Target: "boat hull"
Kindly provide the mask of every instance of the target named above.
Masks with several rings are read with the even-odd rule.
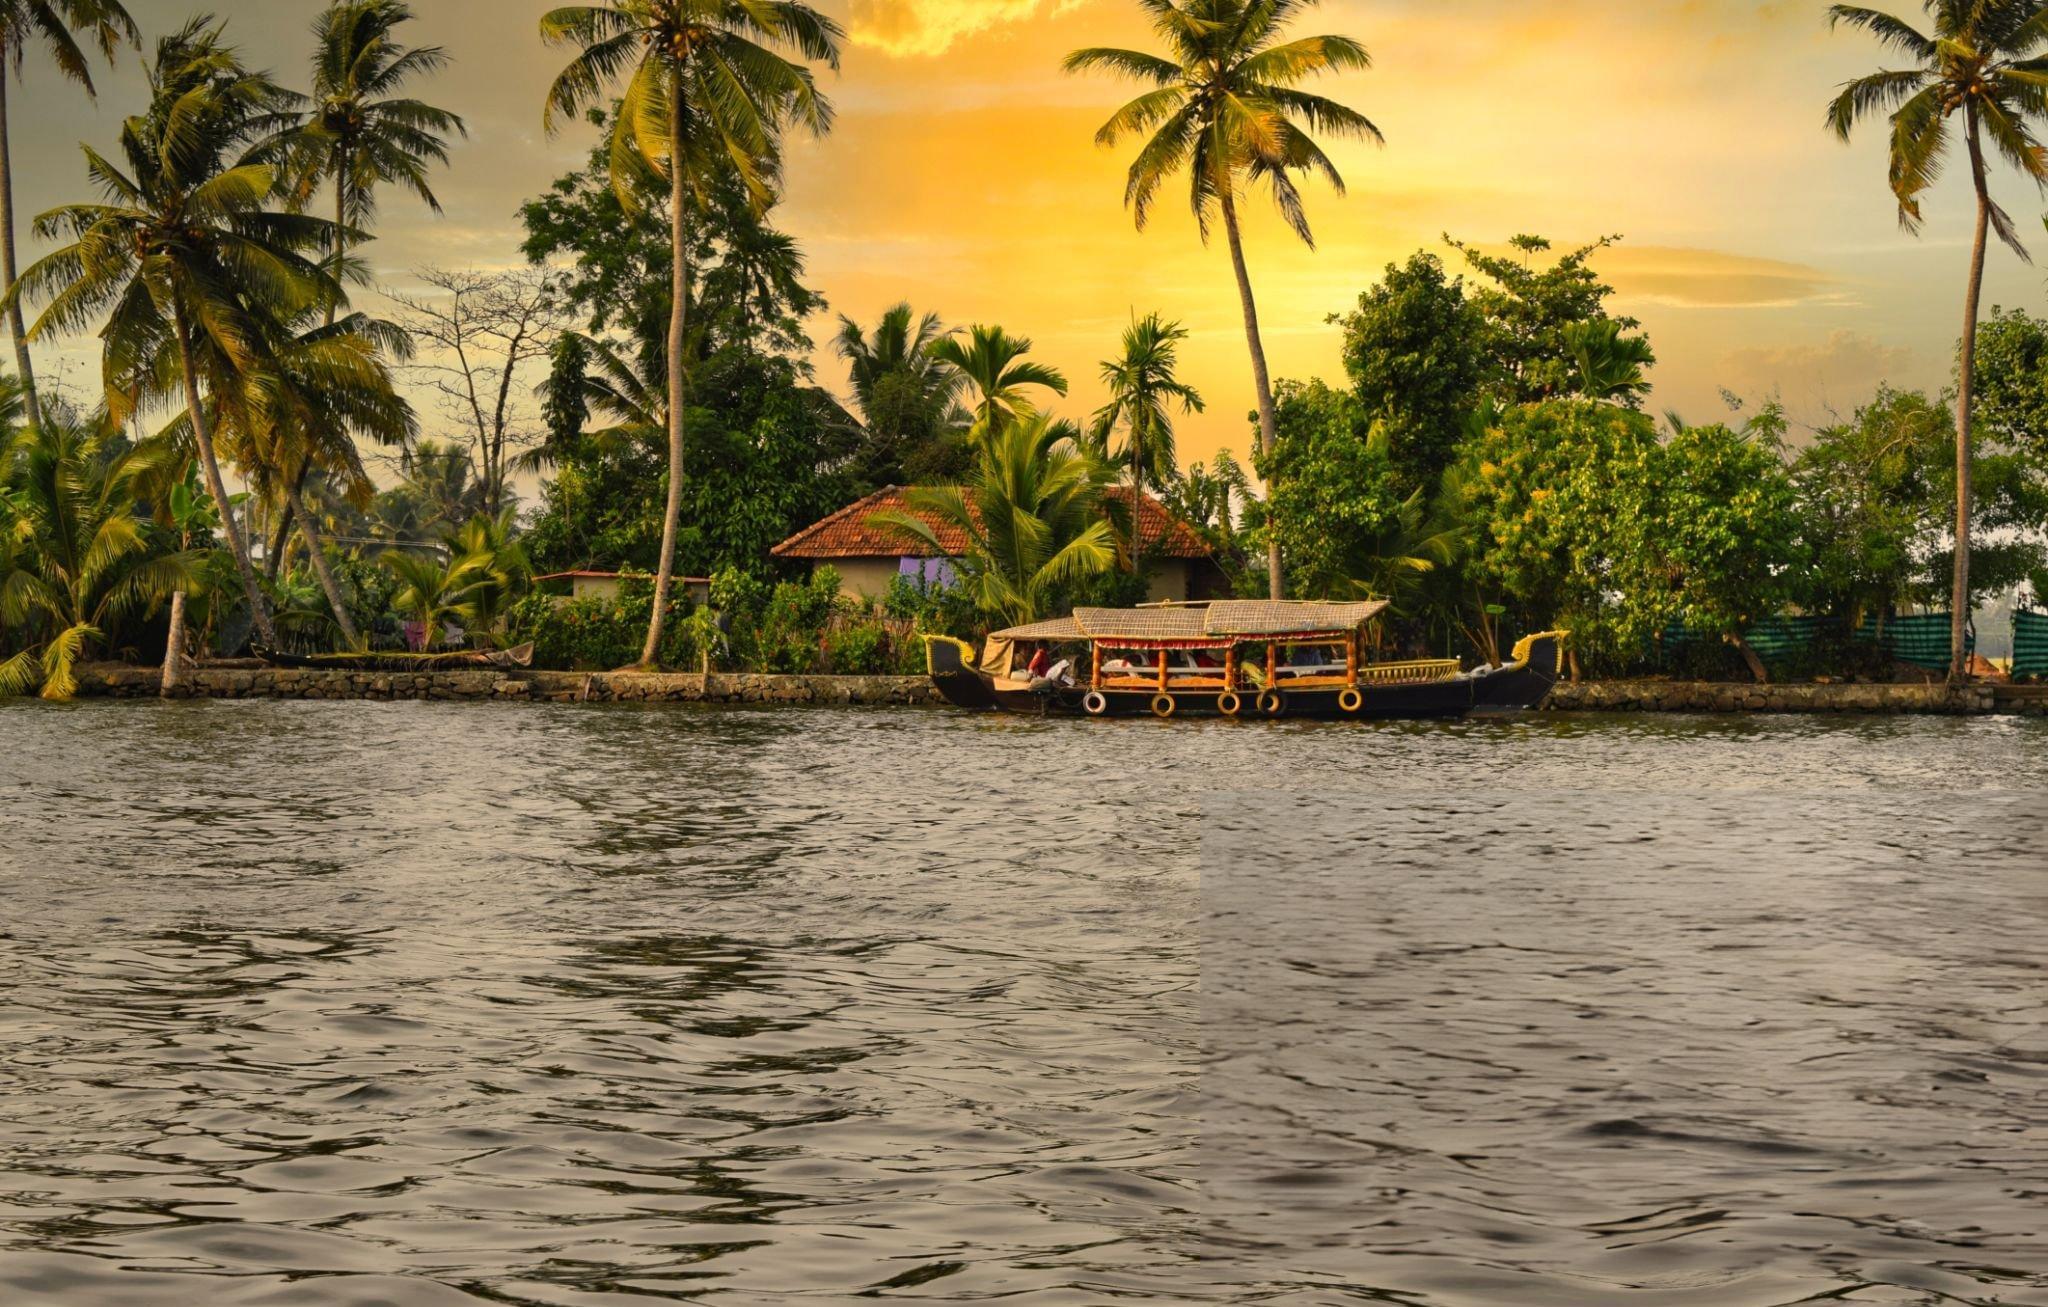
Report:
[[[1513,663],[1490,672],[1433,681],[1360,685],[1356,705],[1347,709],[1343,689],[1329,688],[1283,691],[1278,711],[1263,710],[1256,692],[1243,692],[1234,713],[1224,713],[1220,690],[1170,692],[1171,713],[1160,713],[1155,690],[1104,690],[1093,696],[1084,688],[1043,682],[1030,687],[1000,682],[968,665],[965,646],[934,641],[930,646],[932,680],[943,697],[957,708],[1035,716],[1127,718],[1149,716],[1208,718],[1231,717],[1242,720],[1421,720],[1458,718],[1468,714],[1527,711],[1539,706],[1557,679],[1563,633],[1548,633],[1524,640]]]

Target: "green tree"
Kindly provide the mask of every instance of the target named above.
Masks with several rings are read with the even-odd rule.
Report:
[[[159,42],[149,70],[148,110],[125,121],[120,136],[122,166],[84,146],[90,173],[107,198],[103,203],[62,206],[38,218],[38,235],[73,239],[25,271],[11,293],[50,300],[29,336],[80,329],[100,319],[105,384],[117,418],[125,418],[142,393],[181,384],[205,475],[258,631],[269,644],[277,638],[223,479],[201,390],[201,352],[238,378],[215,393],[220,402],[238,406],[267,395],[275,324],[323,308],[341,295],[340,285],[304,253],[331,239],[326,221],[266,209],[278,181],[275,168],[248,159],[292,98],[263,75],[248,71],[216,27],[197,20]],[[168,358],[176,361],[165,386],[151,372]]]
[[[962,532],[969,541],[967,553],[958,560],[960,582],[981,612],[1007,624],[1025,624],[1044,618],[1064,590],[1115,567],[1116,551],[1112,532],[1103,510],[1104,492],[1112,480],[1108,467],[1074,445],[1065,426],[1045,414],[1035,412],[1001,427],[979,446],[975,471],[966,484],[958,487],[917,486],[908,492],[908,511],[876,514],[874,521],[939,555],[946,552],[933,523]]]
[[[1486,321],[1491,394],[1505,405],[1532,403],[1583,393],[1579,366],[1567,332],[1580,324],[1613,321],[1621,331],[1635,331],[1641,324],[1630,317],[1611,318],[1604,305],[1614,292],[1591,267],[1591,258],[1620,240],[1612,235],[1565,252],[1543,267],[1535,261],[1554,247],[1545,237],[1523,234],[1509,239],[1510,253],[1495,255],[1447,236],[1444,242],[1461,254],[1470,269],[1486,279],[1471,290],[1469,299]],[[1645,343],[1640,360],[1645,366],[1652,361]]]
[[[1828,109],[1827,124],[1846,143],[1860,120],[1885,113],[1891,129],[1888,151],[1889,179],[1904,229],[1917,233],[1922,223],[1920,196],[1934,183],[1958,120],[1977,206],[1966,289],[1956,411],[1955,536],[1951,590],[1952,620],[1951,682],[1966,676],[1966,632],[1971,606],[1972,458],[1978,318],[1988,233],[1993,230],[2023,258],[2027,256],[2009,217],[1990,197],[1988,152],[1995,152],[2040,187],[2048,187],[2048,156],[2029,122],[2048,108],[2048,59],[2039,54],[2048,37],[2048,7],[2036,0],[1926,0],[1931,36],[1890,14],[1856,5],[1831,5],[1830,24],[1861,28],[1913,65],[1869,74],[1845,84]]]
[[[197,580],[201,559],[199,551],[166,549],[135,510],[149,480],[161,480],[172,452],[160,443],[128,448],[109,423],[92,430],[53,420],[21,432],[5,458],[6,478],[0,485],[0,628],[21,646],[0,664],[0,698],[38,690],[44,699],[68,699],[76,691],[75,664],[90,648],[105,648],[118,623],[150,613]]]
[[[1489,378],[1486,318],[1466,296],[1462,279],[1448,277],[1439,257],[1419,251],[1403,265],[1389,264],[1380,283],[1362,294],[1354,311],[1333,319],[1342,324],[1344,365],[1368,421],[1383,427],[1396,462],[1409,486],[1433,491],[1462,434],[1464,422]]]
[[[408,47],[398,39],[398,30],[415,16],[405,0],[334,0],[314,22],[312,101],[301,125],[278,140],[293,173],[289,195],[297,208],[311,204],[322,189],[332,187],[333,201],[329,272],[339,281],[347,277],[350,234],[366,232],[376,216],[378,190],[387,185],[403,186],[438,215],[442,208],[428,180],[434,166],[447,164],[449,137],[468,134],[461,117],[400,93],[409,81],[443,70],[449,59],[441,47]],[[283,496],[276,536],[266,562],[282,557],[287,532],[301,515],[296,500],[313,466],[311,458],[288,458],[279,478]],[[329,302],[325,322],[332,327],[340,305]],[[332,577],[322,576],[323,589],[333,598]],[[350,624],[345,614],[336,613],[345,635]],[[320,547],[314,543],[309,549],[319,566]]]
[[[1314,599],[1349,596],[1376,541],[1395,524],[1406,496],[1387,441],[1368,426],[1365,410],[1353,395],[1315,379],[1306,383],[1282,379],[1275,388],[1278,439],[1255,464],[1270,493],[1256,516],[1267,539],[1276,543],[1297,594]]]
[[[1783,419],[1773,408],[1737,431],[1723,425],[1682,427],[1649,458],[1649,476],[1614,487],[1630,507],[1615,520],[1621,534],[1616,581],[1623,603],[1633,608],[1638,628],[1680,621],[1700,636],[1733,644],[1758,682],[1769,681],[1767,668],[1745,637],[1753,626],[1777,615],[1798,592],[1800,529],[1799,497],[1783,458]]]
[[[2029,454],[2044,470],[2048,470],[2048,321],[2017,309],[2007,311],[1994,308],[1992,316],[1980,326],[1975,354],[1974,415],[1978,439],[1993,447]]]
[[[0,0],[0,287],[13,287],[17,276],[16,225],[14,211],[14,186],[8,113],[9,76],[22,67],[29,46],[39,42],[57,73],[95,95],[88,59],[73,32],[82,32],[110,61],[120,43],[138,44],[138,29],[119,0]],[[26,333],[19,301],[9,300],[7,310],[18,375],[30,421],[42,421]]]
[[[1033,347],[1030,338],[1011,336],[1000,326],[976,324],[968,329],[967,338],[943,334],[927,347],[932,358],[958,375],[960,387],[977,396],[972,408],[973,438],[977,443],[1011,422],[1036,412],[1025,387],[1043,387],[1063,397],[1069,388],[1064,374],[1055,367],[1024,358]]]
[[[967,470],[967,447],[955,434],[969,420],[957,401],[964,382],[961,372],[934,354],[933,346],[947,334],[936,312],[916,316],[907,302],[886,309],[871,332],[842,314],[833,349],[848,365],[854,401],[862,417],[866,441],[857,457],[861,482],[869,489],[880,485],[955,479]]]
[[[1253,370],[1262,453],[1269,453],[1277,438],[1277,421],[1254,295],[1246,264],[1237,204],[1242,193],[1263,183],[1297,237],[1312,247],[1312,233],[1295,175],[1319,172],[1341,194],[1345,186],[1339,170],[1309,132],[1349,136],[1379,144],[1383,134],[1368,118],[1333,100],[1298,88],[1309,77],[1371,67],[1364,45],[1344,35],[1287,38],[1288,25],[1312,8],[1316,0],[1141,0],[1167,53],[1098,47],[1075,50],[1063,62],[1068,73],[1102,69],[1150,86],[1114,114],[1096,134],[1098,145],[1113,146],[1129,135],[1147,136],[1128,173],[1125,198],[1142,230],[1160,186],[1183,169],[1189,177],[1191,205],[1204,240],[1220,214],[1231,254]],[[1269,551],[1269,590],[1275,600],[1285,593],[1277,538]]]
[[[1617,569],[1625,543],[1620,527],[1637,502],[1635,487],[1652,484],[1657,438],[1651,420],[1630,410],[1581,400],[1558,400],[1506,410],[1472,430],[1461,444],[1457,478],[1470,540],[1469,578],[1482,594],[1494,596],[1527,631],[1558,627],[1573,630],[1570,658],[1577,673],[1580,649],[1609,652],[1631,648],[1655,632],[1654,621],[1639,610],[1619,609],[1612,600],[1619,589]]]
[[[1180,322],[1167,322],[1156,311],[1134,321],[1123,334],[1121,355],[1101,363],[1101,376],[1109,397],[1095,412],[1087,440],[1097,458],[1114,458],[1128,471],[1134,505],[1142,501],[1150,488],[1163,488],[1178,478],[1179,469],[1172,410],[1177,406],[1182,413],[1201,412],[1205,405],[1198,391],[1178,378],[1178,344],[1190,335]],[[1132,511],[1127,526],[1127,552],[1132,576],[1145,575],[1138,514]],[[1120,435],[1122,446],[1112,452],[1112,442]]]
[[[548,95],[545,122],[552,132],[561,118],[590,108],[615,79],[631,70],[610,134],[610,169],[619,199],[629,206],[650,171],[668,174],[672,266],[665,374],[668,386],[669,476],[663,540],[643,665],[655,662],[671,594],[685,457],[684,355],[690,280],[688,213],[692,197],[702,199],[713,176],[735,174],[762,208],[779,180],[782,135],[793,124],[823,135],[832,116],[807,67],[777,52],[784,49],[837,68],[841,32],[837,24],[797,0],[614,0],[610,3],[557,8],[540,20],[546,43],[581,47],[578,56],[558,77]]]
[[[1941,499],[1947,453],[1953,438],[1952,413],[1923,395],[1884,388],[1849,421],[1822,429],[1792,458],[1791,475],[1799,496],[1802,549],[1809,562],[1808,587],[1800,602],[1812,610],[1836,615],[1857,626],[1872,616],[1881,621],[1895,608],[1930,598],[1935,590],[1930,569],[1942,551],[1944,531]]]

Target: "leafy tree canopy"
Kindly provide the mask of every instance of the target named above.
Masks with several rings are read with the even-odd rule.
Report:
[[[1448,276],[1440,258],[1421,250],[1402,265],[1389,264],[1380,283],[1362,294],[1354,311],[1331,319],[1342,326],[1344,363],[1367,422],[1380,424],[1406,485],[1432,488],[1450,459],[1466,416],[1498,366],[1489,354],[1491,327],[1480,307],[1466,296],[1463,279]]]

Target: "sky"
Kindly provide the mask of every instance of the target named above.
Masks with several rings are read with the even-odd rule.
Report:
[[[1263,208],[1249,222],[1248,256],[1274,376],[1342,379],[1338,329],[1330,324],[1393,262],[1454,237],[1497,249],[1518,232],[1568,245],[1620,236],[1595,265],[1617,289],[1612,310],[1641,318],[1658,354],[1651,407],[1702,423],[1728,414],[1723,395],[1784,401],[1797,431],[1847,415],[1882,382],[1927,389],[1945,384],[1959,327],[1971,212],[1961,170],[1927,200],[1923,235],[1902,233],[1885,181],[1881,130],[1844,145],[1822,127],[1823,108],[1840,82],[1884,63],[1867,36],[1827,30],[1823,0],[1324,0],[1298,27],[1363,40],[1376,66],[1314,86],[1369,115],[1387,135],[1385,149],[1335,142],[1345,195],[1316,182],[1306,190],[1318,245],[1305,248]],[[1240,310],[1222,239],[1205,248],[1178,192],[1161,202],[1142,233],[1121,204],[1129,150],[1096,148],[1092,133],[1131,89],[1106,77],[1063,76],[1059,58],[1078,45],[1153,45],[1133,0],[819,0],[850,33],[841,71],[821,79],[838,112],[829,138],[792,145],[778,224],[798,238],[829,309],[810,325],[822,346],[842,312],[867,325],[901,299],[952,324],[999,322],[1076,383],[1060,410],[1080,418],[1102,401],[1098,371],[1131,316],[1157,310],[1187,325],[1182,371],[1209,402],[1180,428],[1184,462],[1248,448],[1252,391]],[[445,45],[453,65],[417,94],[465,116],[471,131],[436,184],[444,216],[391,193],[370,258],[382,285],[407,288],[420,265],[490,268],[518,263],[518,203],[582,162],[592,137],[580,126],[550,140],[541,130],[541,99],[566,56],[536,38],[545,0],[415,0],[414,43]],[[128,51],[100,80],[98,103],[34,65],[12,89],[18,209],[24,216],[89,195],[76,143],[109,144],[140,93],[139,55]],[[320,0],[218,0],[213,7],[251,60],[300,85]],[[2042,273],[1993,248],[1985,302],[2043,311]],[[97,376],[91,340],[40,347],[40,366],[82,390]],[[2008,174],[1993,186],[2041,251],[2040,201]],[[194,10],[188,0],[127,0],[148,35],[172,29]],[[818,380],[845,395],[845,367],[821,348]]]

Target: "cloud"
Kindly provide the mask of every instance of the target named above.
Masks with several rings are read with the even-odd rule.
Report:
[[[1043,13],[1058,15],[1074,8],[1086,0],[851,0],[849,34],[852,41],[897,57],[932,56],[945,52],[959,40],[995,28],[1023,22]]]
[[[1916,379],[1913,349],[1889,344],[1854,330],[1834,331],[1824,342],[1735,349],[1724,356],[1722,374],[1729,388],[1740,395],[1781,397],[1797,411],[1815,410],[1826,417],[1864,402],[1881,384],[1905,385]]]
[[[1843,292],[1837,280],[1821,270],[1801,264],[1692,248],[1623,245],[1597,255],[1598,266],[1621,295],[1681,307],[1716,308],[1777,308],[1838,300]]]

